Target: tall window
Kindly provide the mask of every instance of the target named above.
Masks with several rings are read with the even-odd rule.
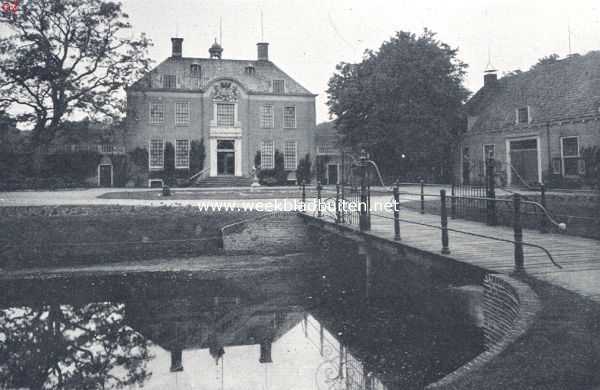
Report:
[[[580,158],[579,143],[579,138],[575,136],[576,137],[565,137],[561,138],[561,154],[563,170],[563,174],[566,176],[574,176],[578,175],[579,171],[579,162]]]
[[[284,128],[296,128],[296,110],[295,106],[285,106],[284,109],[283,116]]]
[[[190,120],[190,106],[189,102],[176,102],[175,105],[175,124],[178,125],[185,125],[189,124]]]
[[[263,141],[261,148],[261,169],[274,169],[274,141]]]
[[[164,143],[162,139],[152,139],[150,142],[150,148],[149,165],[150,169],[160,169],[164,168]]]
[[[182,169],[189,169],[189,157],[190,145],[189,140],[176,140],[175,161],[175,168]]]
[[[272,84],[273,86],[273,93],[276,94],[284,94],[285,92],[285,81],[283,80],[273,80]]]
[[[529,113],[529,107],[523,107],[518,109],[517,110],[517,123],[521,124],[524,123],[528,123],[530,122]]]
[[[297,143],[294,141],[286,141],[284,147],[284,170],[297,170]]]
[[[201,86],[201,65],[199,64],[191,64],[190,67],[191,80],[192,84],[192,88],[199,89]]]
[[[176,87],[176,75],[164,75],[163,78],[163,88],[168,89],[175,89]]]
[[[161,103],[150,103],[150,122],[153,124],[158,124],[163,122],[164,120],[165,113],[164,112],[164,105]]]
[[[235,104],[225,103],[217,103],[217,126],[222,127],[234,127],[235,123]]]
[[[274,119],[273,106],[271,105],[264,105],[263,107],[262,105],[261,122],[261,127],[264,128],[273,128],[274,126]]]

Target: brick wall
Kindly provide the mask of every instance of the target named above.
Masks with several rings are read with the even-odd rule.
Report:
[[[475,372],[493,359],[525,332],[530,326],[540,308],[540,304],[536,294],[527,285],[508,276],[499,274],[487,274],[484,280],[483,312],[484,318],[483,322],[485,342],[485,351],[472,360],[433,384],[427,385],[426,390],[441,389],[460,389],[469,383],[471,378]]]
[[[277,212],[239,222],[226,226],[221,229],[224,250],[229,253],[244,253],[277,254],[305,251],[314,249],[314,239],[310,234],[309,229],[302,218],[293,213]]]

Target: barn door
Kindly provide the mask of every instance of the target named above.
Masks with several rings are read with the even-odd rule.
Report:
[[[510,159],[512,167],[511,184],[514,185],[529,185],[537,183],[539,180],[538,163],[538,156],[537,139],[529,139],[525,140],[510,141]]]

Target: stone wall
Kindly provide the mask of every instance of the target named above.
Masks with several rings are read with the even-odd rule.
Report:
[[[144,207],[111,205],[107,206],[66,206],[10,207],[0,208],[0,268],[19,268],[61,266],[79,264],[94,264],[133,260],[143,260],[160,257],[197,256],[221,251],[220,226],[262,214],[257,212],[232,212],[202,211],[195,207]]]
[[[536,294],[527,285],[508,276],[499,274],[487,274],[484,280],[483,309],[483,320],[485,343],[485,351],[472,360],[433,384],[427,385],[426,390],[441,389],[460,389],[469,384],[472,375],[499,354],[519,337],[528,329],[540,307],[539,301]]]
[[[227,253],[244,253],[277,254],[299,252],[315,249],[315,238],[309,233],[309,227],[305,224],[303,219],[293,212],[276,212],[270,214],[249,219],[225,226],[221,229],[223,248]]]

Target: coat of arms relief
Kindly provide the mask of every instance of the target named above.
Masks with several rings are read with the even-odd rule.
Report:
[[[239,99],[239,94],[238,87],[230,81],[221,81],[213,86],[212,98],[215,101],[234,103]]]

